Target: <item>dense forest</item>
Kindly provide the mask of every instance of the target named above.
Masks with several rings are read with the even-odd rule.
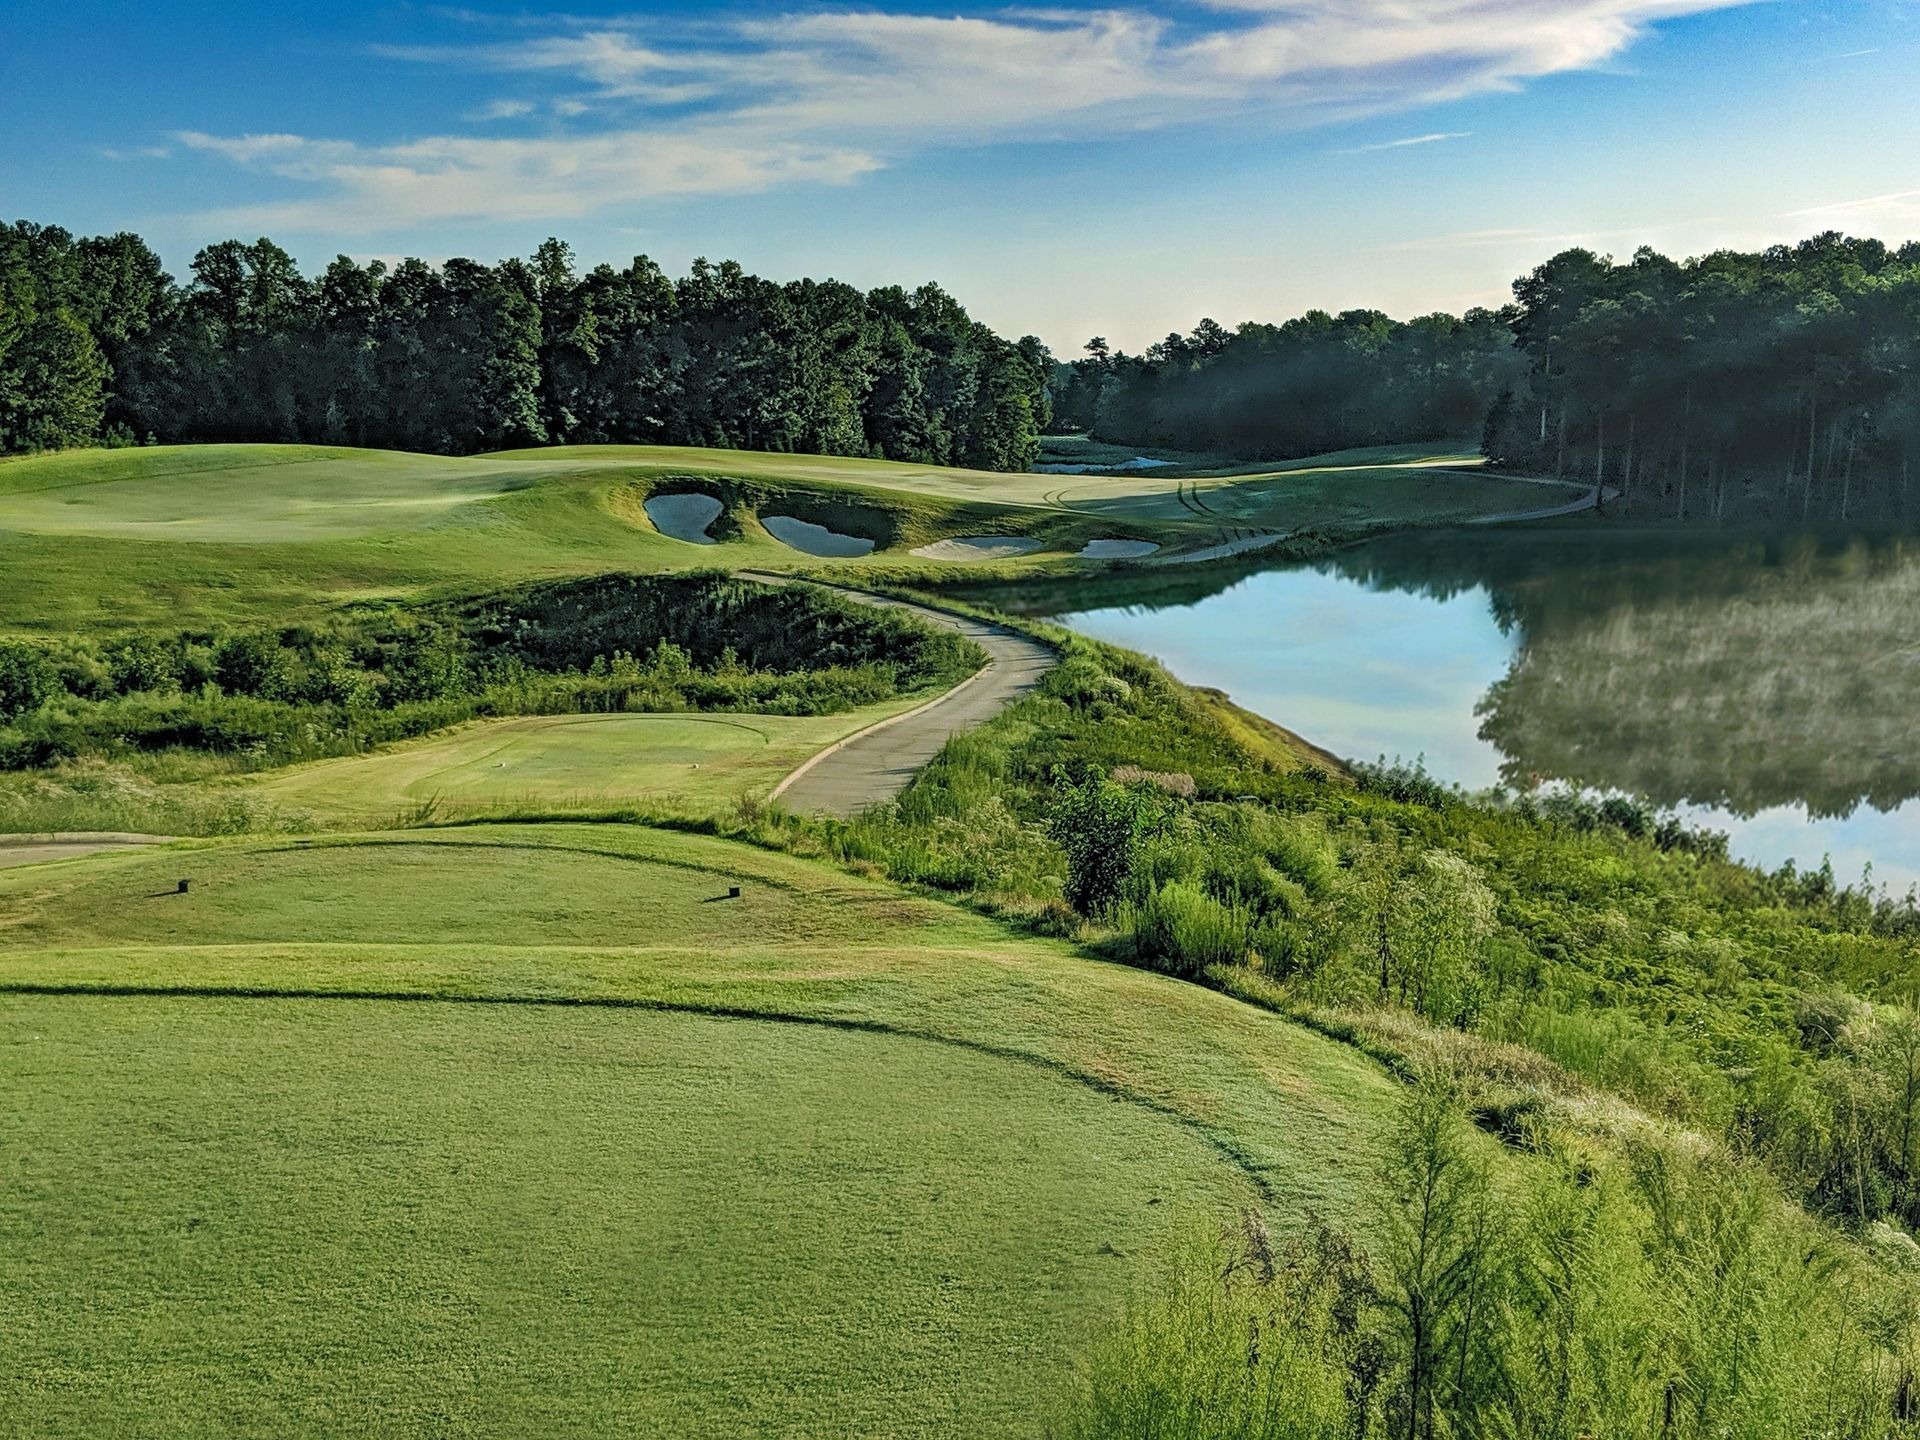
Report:
[[[312,278],[271,240],[218,242],[197,253],[183,285],[136,234],[78,238],[59,228],[20,222],[0,228],[0,453],[100,443],[219,441],[321,442],[455,453],[548,443],[649,442],[856,455],[1004,470],[1027,469],[1046,416],[1049,357],[1036,339],[1007,343],[935,285],[862,291],[834,281],[777,283],[700,259],[677,281],[645,257],[580,273],[566,244],[550,239],[528,260],[358,263],[342,255]]]
[[[1376,311],[1316,312],[1278,326],[1247,323],[1230,332],[1209,319],[1130,358],[1095,338],[1085,358],[1055,369],[1057,422],[1114,443],[1273,459],[1390,441],[1482,436],[1488,457],[1512,471],[1603,483],[1634,516],[1705,522],[1910,519],[1914,513],[1913,454],[1920,431],[1920,242],[1893,250],[1880,242],[1829,234],[1756,253],[1721,252],[1679,263],[1643,248],[1625,263],[1570,249],[1515,282],[1512,306],[1396,323]]]

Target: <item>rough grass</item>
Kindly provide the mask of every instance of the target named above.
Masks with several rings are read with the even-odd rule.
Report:
[[[705,838],[621,826],[466,826],[314,842],[215,842],[32,867],[0,874],[0,1039],[14,1100],[1,1120],[0,1260],[11,1322],[0,1408],[28,1433],[919,1434],[1029,1433],[1067,1353],[1147,1274],[1167,1238],[1257,1195],[1283,1213],[1355,1214],[1391,1099],[1391,1082],[1352,1051],[1219,995],[1010,933],[985,918],[815,864]]]
[[[225,445],[72,452],[0,462],[0,630],[62,632],[307,618],[345,600],[475,592],[520,580],[621,570],[662,572],[710,564],[820,569],[819,563],[769,537],[755,518],[761,512],[877,513],[866,530],[890,541],[865,560],[834,562],[846,574],[872,562],[934,577],[957,567],[912,559],[911,548],[950,535],[1009,533],[1036,536],[1048,548],[1011,566],[1017,572],[1084,565],[1071,558],[1088,539],[1110,534],[1157,540],[1171,548],[1207,546],[1235,529],[1322,530],[1357,523],[1422,524],[1539,505],[1540,487],[1427,467],[1426,457],[1356,468],[1343,459],[1229,479],[1189,480],[1151,472],[1119,478],[1004,474],[841,458],[639,446],[583,446],[457,458],[310,446]],[[662,536],[646,522],[639,501],[654,489],[707,488],[729,506],[713,530],[723,544],[697,547]]]

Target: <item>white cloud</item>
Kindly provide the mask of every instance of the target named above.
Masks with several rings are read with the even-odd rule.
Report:
[[[1333,151],[1340,155],[1359,155],[1427,145],[1468,137],[1473,132],[1435,132],[1421,135],[1402,138]]]
[[[537,107],[532,101],[503,99],[492,102],[469,114],[468,118],[479,123],[518,118],[531,114]]]
[[[295,230],[320,227],[363,233],[406,223],[485,217],[510,220],[574,217],[606,205],[672,195],[747,193],[796,182],[845,183],[872,169],[875,161],[857,152],[756,137],[749,144],[722,131],[664,133],[636,130],[569,138],[501,139],[438,137],[377,147],[276,135],[225,139],[185,132],[178,137],[183,145],[252,162],[275,176],[316,184],[324,192],[315,198],[229,209],[206,217],[221,224]]]
[[[1879,212],[1891,210],[1911,211],[1920,209],[1920,190],[1909,190],[1826,204],[1785,212],[1785,218],[1807,218],[1826,217],[1843,218],[1863,212]]]
[[[843,183],[935,145],[1101,137],[1132,129],[1238,116],[1291,128],[1416,108],[1614,59],[1658,19],[1748,3],[1742,0],[1211,0],[1210,11],[1182,22],[1138,5],[1095,11],[1007,10],[955,17],[822,8],[679,23],[538,18],[511,43],[386,47],[379,53],[410,62],[520,75],[552,87],[543,104],[576,134],[527,139],[446,135],[370,144],[280,135],[180,135],[181,143],[318,189],[316,198],[244,213],[249,223],[353,225],[376,230],[430,220],[562,216],[658,196],[750,191],[793,183]],[[532,102],[500,101],[476,118],[501,119],[532,113]],[[1463,137],[1447,131],[1362,149],[1388,149]]]

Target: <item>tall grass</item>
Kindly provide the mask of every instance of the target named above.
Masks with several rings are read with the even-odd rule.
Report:
[[[1314,1440],[1728,1440],[1893,1440],[1914,1435],[1915,1281],[1873,1269],[1784,1201],[1767,1180],[1723,1153],[1678,1142],[1643,1142],[1618,1159],[1550,1147],[1529,1163],[1489,1171],[1446,1082],[1430,1079],[1409,1091],[1399,1137],[1379,1177],[1380,1248],[1370,1257],[1318,1222],[1276,1241],[1251,1217],[1215,1246],[1190,1248],[1157,1292],[1144,1298],[1093,1346],[1058,1433],[1076,1440],[1128,1437],[1310,1437]]]

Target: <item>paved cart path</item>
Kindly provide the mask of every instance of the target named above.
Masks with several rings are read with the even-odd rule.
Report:
[[[846,817],[898,795],[953,735],[981,726],[1030,690],[1060,661],[1056,651],[1006,627],[909,602],[833,586],[858,603],[907,610],[923,620],[956,631],[977,643],[989,656],[989,664],[961,684],[921,706],[881,722],[824,750],[783,781],[773,795],[789,811]],[[742,578],[765,583],[792,583],[784,576],[742,571]]]

